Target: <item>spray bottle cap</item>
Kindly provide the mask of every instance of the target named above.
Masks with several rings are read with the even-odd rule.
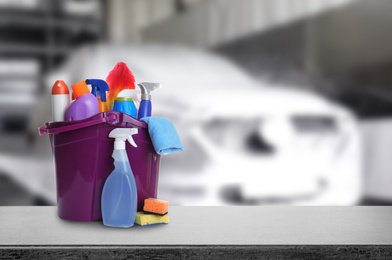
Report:
[[[132,137],[132,135],[137,134],[138,134],[138,129],[136,128],[116,128],[109,133],[109,138],[115,138],[114,147],[115,150],[125,150],[125,141],[128,140],[131,145],[135,147],[137,147],[137,146]]]
[[[69,89],[65,82],[62,80],[57,80],[53,86],[52,89],[52,95],[67,94],[69,94]]]
[[[135,89],[125,89],[118,93],[118,94],[116,98],[117,99],[136,99],[138,94],[140,93],[140,91]]]
[[[92,90],[91,92],[94,96],[99,97],[101,97],[102,102],[106,102],[106,92],[109,91],[109,87],[107,83],[103,80],[99,79],[87,79],[86,78],[85,83],[92,86]]]
[[[83,80],[72,85],[71,87],[76,98],[77,98],[86,94],[90,92],[85,82]]]
[[[138,85],[141,89],[142,94],[141,97],[142,100],[151,100],[151,91],[152,91],[158,88],[161,88],[161,84],[160,83],[142,82],[143,83],[139,83]]]

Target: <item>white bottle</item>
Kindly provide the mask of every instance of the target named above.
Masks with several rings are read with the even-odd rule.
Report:
[[[65,82],[61,80],[57,80],[53,86],[52,89],[52,109],[53,121],[65,121],[65,116],[66,110],[70,103],[70,98],[69,89]]]

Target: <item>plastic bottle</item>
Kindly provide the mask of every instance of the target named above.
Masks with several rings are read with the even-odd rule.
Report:
[[[109,137],[111,138],[115,138],[113,155],[115,168],[106,180],[102,193],[101,203],[102,215],[104,225],[114,227],[121,227],[125,228],[133,226],[135,220],[137,208],[137,188],[134,176],[130,166],[125,148],[126,146],[125,142],[127,139],[132,146],[138,147],[131,136],[138,133],[138,128],[116,128],[110,132]]]
[[[76,99],[73,103],[71,103],[66,112],[66,120],[68,121],[81,120],[90,117],[99,113],[99,105],[98,101],[96,97],[90,93],[85,81],[81,81],[71,86]]]
[[[138,111],[137,110],[136,106],[138,102],[137,98],[137,94],[140,93],[136,90],[130,89],[125,89],[120,92],[117,96],[114,102],[113,111],[121,112],[127,114],[132,117],[137,118]]]
[[[109,87],[107,83],[103,80],[99,79],[86,79],[85,81],[87,85],[91,85],[92,87],[91,95],[92,93],[98,99],[99,105],[99,111],[100,113],[105,112],[107,111],[106,98],[106,92],[109,91]]]
[[[152,106],[151,101],[151,91],[161,87],[160,83],[155,83],[143,82],[138,84],[138,85],[141,89],[142,93],[141,98],[142,99],[140,105],[138,115],[138,119],[140,119],[144,117],[150,117],[151,115]]]
[[[69,89],[65,82],[61,80],[57,80],[53,86],[52,89],[52,111],[53,121],[64,121],[65,119],[65,115],[67,108],[70,104],[70,100]]]

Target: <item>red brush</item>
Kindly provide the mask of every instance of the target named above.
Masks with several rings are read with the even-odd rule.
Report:
[[[106,79],[106,81],[109,87],[109,91],[107,93],[107,101],[108,111],[112,110],[113,105],[114,101],[117,96],[119,92],[125,89],[135,89],[135,80],[134,76],[128,67],[124,62],[118,62],[114,68],[109,73]]]

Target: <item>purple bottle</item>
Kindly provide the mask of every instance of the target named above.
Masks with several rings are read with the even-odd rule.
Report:
[[[86,119],[99,113],[99,103],[96,97],[92,94],[90,92],[85,81],[81,81],[71,86],[76,99],[73,103],[71,103],[67,109],[66,114],[66,121],[70,121]]]

